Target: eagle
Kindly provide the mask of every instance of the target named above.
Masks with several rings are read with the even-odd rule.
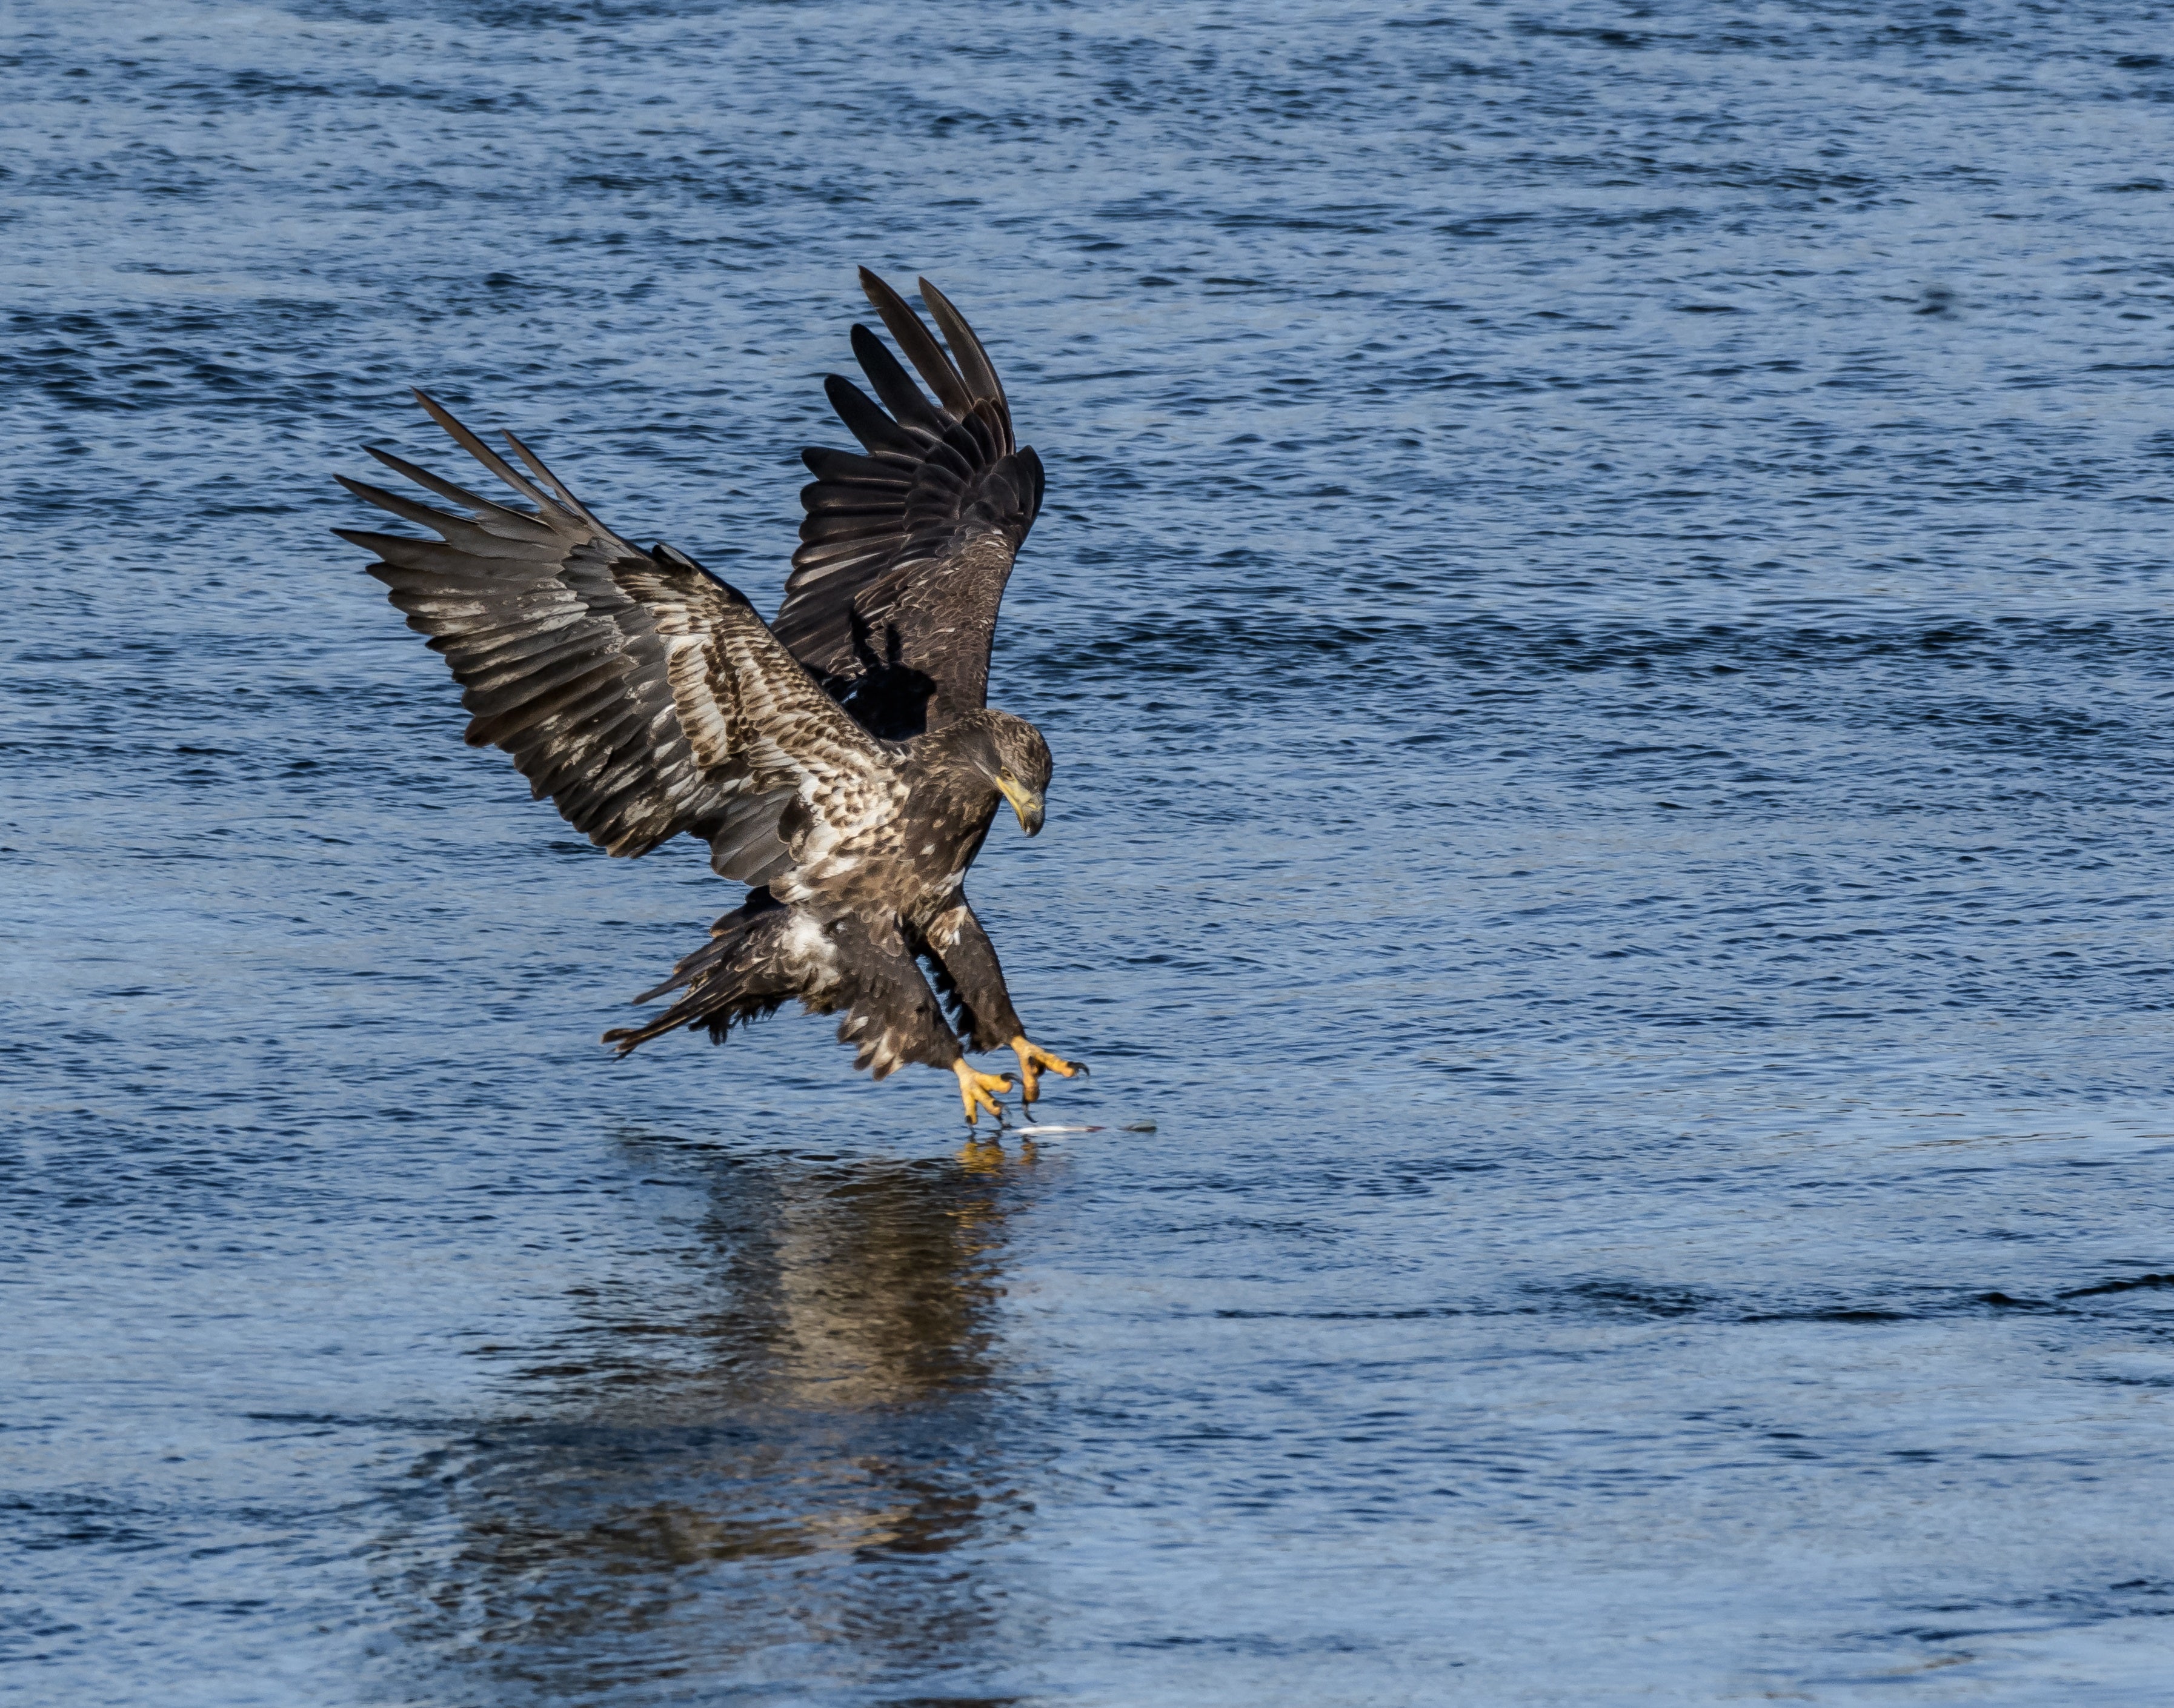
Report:
[[[604,1033],[620,1055],[674,1029],[706,1029],[713,1040],[796,998],[811,1013],[841,1014],[837,1035],[878,1081],[909,1062],[952,1072],[969,1127],[987,1110],[1001,1128],[1012,1076],[978,1072],[967,1056],[1009,1046],[1025,1108],[1039,1098],[1042,1073],[1071,1078],[1085,1068],[1030,1041],[962,883],[1004,802],[1029,837],[1041,829],[1053,760],[1034,725],[986,703],[991,651],[1001,596],[1044,497],[1042,463],[1016,441],[1007,396],[981,342],[949,299],[923,278],[918,288],[943,342],[897,291],[863,268],[861,287],[913,373],[868,326],[853,325],[850,344],[873,394],[834,374],[824,388],[858,450],[808,447],[800,542],[779,611],[767,624],[744,594],[672,545],[641,549],[605,525],[511,431],[502,435],[516,466],[419,390],[421,407],[514,500],[485,497],[374,446],[367,454],[452,510],[340,475],[348,492],[436,538],[343,528],[334,532],[376,558],[367,568],[462,686],[468,744],[499,746],[568,822],[612,856],[639,857],[684,834],[706,841],[717,873],[749,887],[745,895],[641,1002],[674,998],[647,1024]]]

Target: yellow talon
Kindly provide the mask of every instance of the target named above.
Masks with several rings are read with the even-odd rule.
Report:
[[[1023,1085],[1023,1104],[1032,1104],[1039,1096],[1038,1073],[1044,1068],[1068,1079],[1083,1070],[1084,1064],[1068,1062],[1031,1043],[1023,1034],[1010,1040],[1010,1046],[1018,1058]]]
[[[966,1124],[976,1125],[979,1111],[985,1106],[1001,1127],[1003,1118],[1003,1111],[992,1093],[1009,1092],[1014,1088],[1009,1075],[988,1075],[976,1072],[962,1056],[953,1062],[954,1070],[959,1080]]]

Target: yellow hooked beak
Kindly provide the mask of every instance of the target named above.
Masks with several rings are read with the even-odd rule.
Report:
[[[1025,834],[1030,837],[1037,834],[1044,821],[1044,803],[1042,797],[1006,771],[999,774],[996,779],[998,786],[1014,809]]]

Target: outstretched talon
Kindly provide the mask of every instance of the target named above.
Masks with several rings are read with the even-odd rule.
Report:
[[[1023,1086],[1023,1104],[1032,1104],[1039,1096],[1038,1074],[1045,1069],[1068,1078],[1087,1071],[1084,1064],[1067,1061],[1031,1043],[1023,1034],[1010,1040],[1010,1046],[1018,1058]]]
[[[959,1080],[966,1124],[976,1126],[979,1111],[985,1106],[1002,1129],[1004,1122],[1003,1111],[992,1094],[1013,1090],[1013,1084],[1009,1075],[989,1075],[978,1073],[962,1057],[954,1061],[953,1068]]]

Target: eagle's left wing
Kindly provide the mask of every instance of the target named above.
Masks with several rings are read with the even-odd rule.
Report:
[[[1039,511],[1045,479],[1036,453],[1016,444],[1008,401],[984,348],[952,304],[924,278],[919,286],[949,346],[948,353],[900,295],[865,268],[860,283],[900,349],[936,396],[933,403],[873,332],[855,325],[852,346],[880,403],[837,375],[825,381],[826,394],[863,453],[812,447],[802,454],[817,478],[801,495],[808,513],[775,629],[778,637],[879,735],[906,738],[984,705],[995,620],[1014,560]]]

